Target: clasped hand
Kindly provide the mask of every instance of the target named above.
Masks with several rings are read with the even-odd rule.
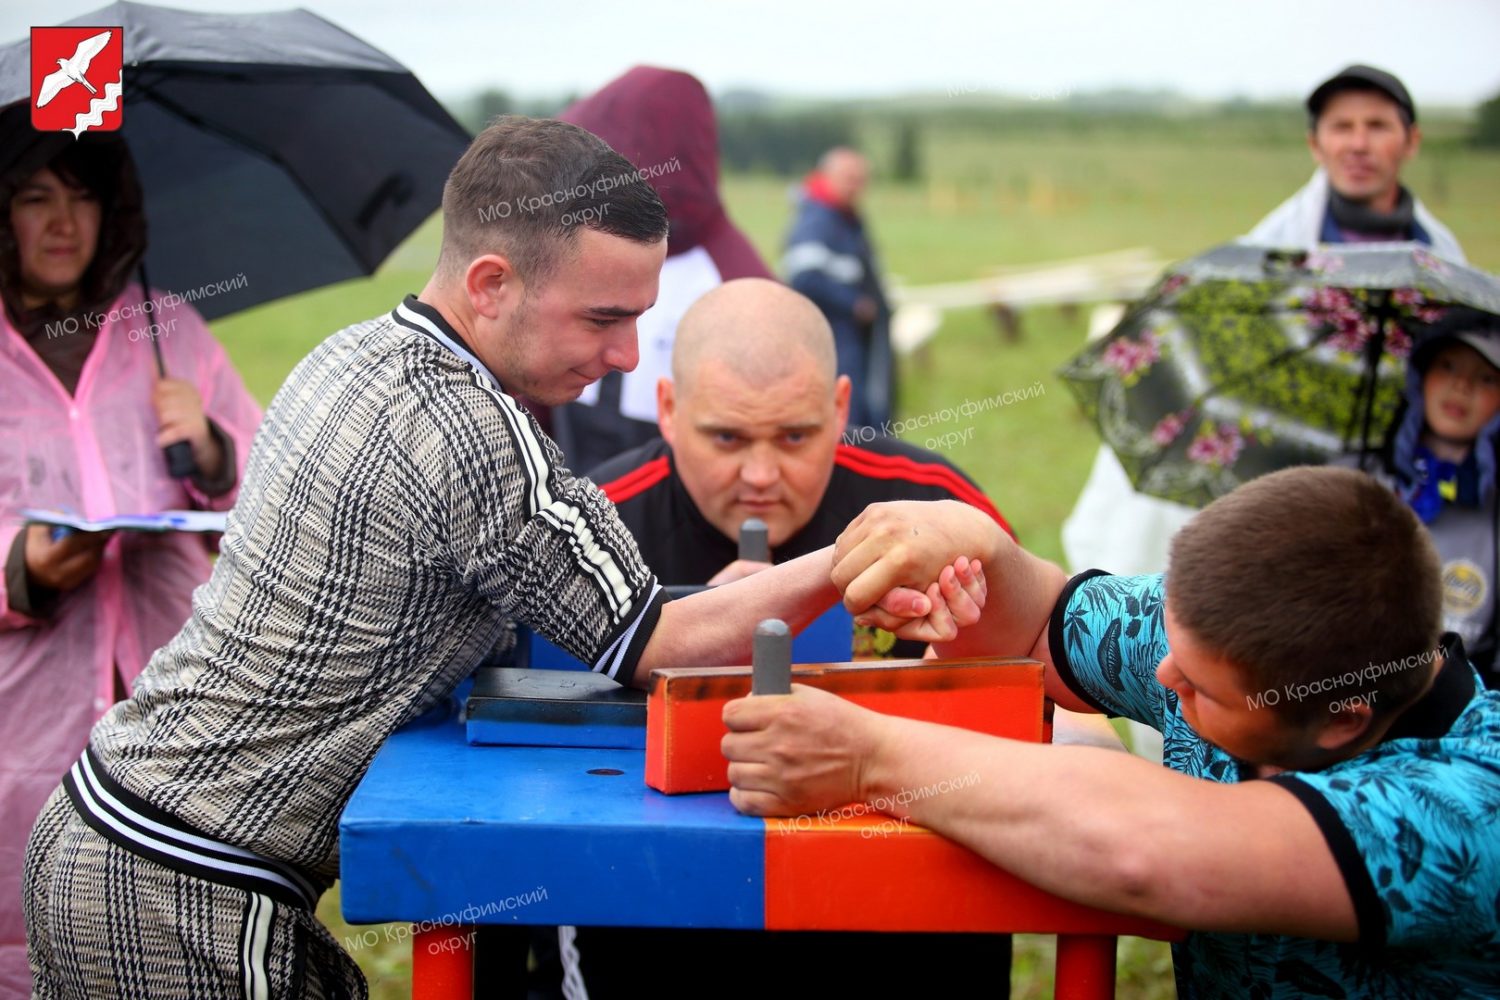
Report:
[[[1003,542],[997,543],[998,525],[980,511],[961,502],[901,502],[872,505],[849,525],[836,542],[832,578],[858,622],[880,626],[903,638],[929,642],[951,642],[959,628],[978,623],[988,592],[981,560],[997,558]],[[890,719],[821,690],[794,683],[790,696],[752,696],[727,703],[722,717],[728,730],[720,746],[729,763],[730,799],[741,812],[753,815],[785,815],[862,800],[874,785],[874,770]]]
[[[871,505],[852,522],[836,541],[832,579],[859,624],[880,627],[902,638],[932,643],[951,641],[959,628],[977,623],[988,591],[981,562],[992,551],[988,541],[1000,528],[981,511],[958,501],[923,502],[907,501]]]

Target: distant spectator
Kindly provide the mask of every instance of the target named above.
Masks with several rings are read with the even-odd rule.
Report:
[[[587,469],[657,436],[656,384],[668,372],[677,323],[692,301],[722,282],[742,277],[771,277],[770,270],[728,216],[718,194],[719,164],[717,127],[709,94],[696,78],[685,72],[642,66],[633,68],[592,95],[573,104],[557,116],[599,136],[643,172],[666,206],[669,217],[668,257],[662,268],[656,304],[637,320],[640,360],[632,372],[612,372],[586,390],[575,403],[553,409],[551,430],[573,470]]]
[[[839,147],[826,152],[804,184],[795,221],[788,236],[782,266],[786,282],[818,304],[834,330],[839,372],[853,382],[849,421],[853,425],[880,426],[890,419],[894,404],[894,373],[889,332],[890,309],[880,281],[875,255],[858,208],[870,174],[866,159],[855,150]]]
[[[1418,152],[1421,138],[1414,103],[1402,82],[1387,71],[1353,64],[1314,88],[1305,102],[1309,116],[1308,146],[1319,168],[1305,186],[1256,225],[1242,241],[1272,247],[1310,249],[1322,243],[1414,240],[1428,245],[1443,256],[1462,263],[1465,257],[1456,239],[1400,181],[1400,171]],[[1069,565],[1077,572],[1096,565],[1129,574],[1164,572],[1169,541],[1195,512],[1192,508],[1135,493],[1113,453],[1102,447],[1089,479],[1062,532]]]
[[[1464,254],[1454,235],[1400,182],[1401,168],[1417,154],[1421,140],[1414,103],[1401,80],[1384,70],[1353,64],[1318,86],[1307,99],[1309,148],[1319,167],[1310,182],[1261,221],[1246,238],[1248,242],[1270,246],[1313,248],[1316,244],[1413,240],[1430,246],[1441,256],[1464,263]]]

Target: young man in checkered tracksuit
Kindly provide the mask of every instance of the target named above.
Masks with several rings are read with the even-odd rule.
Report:
[[[775,615],[800,628],[839,597],[829,580],[831,549],[815,553],[728,587],[669,604],[604,494],[561,467],[559,453],[512,396],[563,404],[610,369],[629,370],[636,362],[635,319],[654,302],[668,221],[660,200],[633,166],[592,135],[562,122],[508,118],[484,130],[457,164],[443,193],[444,235],[438,267],[425,289],[387,314],[334,333],[295,368],[265,414],[212,578],[195,593],[190,621],[151,661],[131,697],[95,726],[88,749],[43,809],[28,844],[24,886],[30,962],[39,997],[363,997],[360,971],[314,918],[313,906],[337,873],[337,821],[344,805],[386,735],[444,697],[482,659],[514,638],[508,622],[524,621],[613,679],[640,684],[654,666],[748,661],[754,622]],[[914,637],[954,627],[945,602],[907,594]]]

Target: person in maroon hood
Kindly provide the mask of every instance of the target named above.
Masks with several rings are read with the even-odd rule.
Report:
[[[770,270],[728,216],[718,193],[719,165],[717,126],[710,97],[701,82],[688,73],[640,65],[564,110],[558,117],[592,132],[637,166],[665,203],[670,223],[667,258],[661,273],[657,303],[638,319],[640,361],[633,372],[611,373],[587,389],[577,402],[552,410],[552,430],[572,469],[587,469],[657,437],[656,387],[658,378],[668,375],[677,321],[699,296],[727,280],[745,277],[772,277]]]

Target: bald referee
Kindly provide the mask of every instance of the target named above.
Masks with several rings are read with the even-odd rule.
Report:
[[[681,318],[672,356],[671,377],[659,379],[657,390],[661,437],[628,451],[588,473],[617,507],[648,565],[664,585],[724,584],[767,568],[767,563],[738,560],[739,525],[752,516],[767,523],[772,562],[784,562],[834,543],[843,529],[871,503],[899,500],[959,500],[981,509],[1010,534],[1009,525],[980,488],[945,457],[890,436],[872,435],[855,445],[844,442],[852,389],[849,377],[837,373],[834,337],[828,321],[813,300],[777,282],[755,277],[729,281],[701,296]],[[922,643],[894,641],[888,633],[856,629],[856,656],[921,657]]]
[[[652,305],[666,248],[667,218],[661,202],[636,168],[587,132],[565,123],[508,117],[482,131],[453,170],[443,196],[444,235],[436,271],[420,294],[328,338],[295,368],[264,416],[213,575],[194,595],[192,617],[140,676],[134,694],[98,722],[87,750],[46,805],[28,843],[24,887],[30,961],[37,997],[364,997],[364,977],[312,914],[337,872],[337,820],[381,742],[397,727],[440,701],[481,659],[513,642],[512,621],[524,622],[618,682],[641,684],[653,666],[748,661],[753,622],[775,615],[800,628],[836,600],[828,549],[727,588],[669,604],[604,494],[560,466],[558,450],[514,400],[520,394],[550,405],[574,399],[592,380],[636,364],[636,318]],[[938,601],[920,629],[950,633],[953,621]]]

